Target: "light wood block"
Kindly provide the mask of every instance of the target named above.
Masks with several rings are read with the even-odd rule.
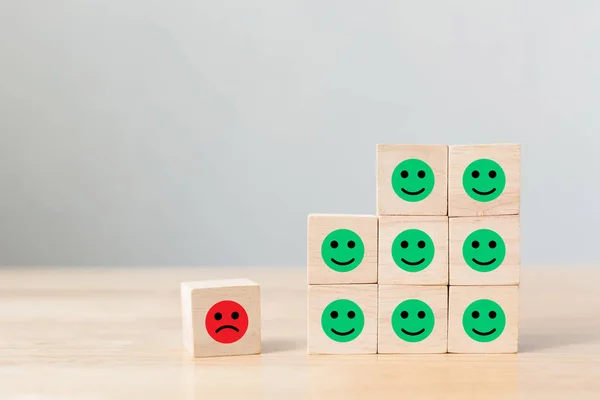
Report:
[[[450,285],[518,285],[520,281],[520,215],[507,216],[463,217],[450,218],[449,224],[450,254]]]
[[[379,222],[378,284],[432,285],[448,285],[448,217],[444,216],[380,216]]]
[[[449,310],[448,353],[516,353],[518,349],[519,311],[519,286],[449,286]]]
[[[377,148],[377,215],[447,215],[447,179],[448,145],[414,145],[392,144],[379,144]]]
[[[378,326],[378,353],[447,353],[448,286],[414,286],[392,285],[379,285]]]
[[[377,216],[359,215],[310,214],[308,218],[308,233],[307,278],[309,284],[334,284],[377,283],[377,245],[378,221]]]
[[[352,285],[316,285],[308,287],[308,354],[375,354],[377,350],[377,284],[354,284]]]
[[[247,279],[229,279],[192,282],[185,282],[181,284],[182,325],[184,347],[194,357],[224,356],[257,354],[261,352],[261,332],[260,289],[259,285]]]
[[[448,205],[448,213],[449,217],[456,216],[511,215],[520,213],[520,186],[521,152],[519,144],[493,144],[489,145],[471,145],[449,146],[448,188],[449,192]]]

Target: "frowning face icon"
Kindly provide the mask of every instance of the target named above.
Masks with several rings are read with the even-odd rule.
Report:
[[[236,342],[242,338],[248,329],[248,315],[245,309],[239,303],[229,300],[223,300],[213,305],[206,314],[205,323],[206,329],[211,338],[220,343],[227,344]]]

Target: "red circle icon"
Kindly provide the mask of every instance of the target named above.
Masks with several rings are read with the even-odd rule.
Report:
[[[228,344],[233,343],[241,339],[247,331],[248,325],[248,316],[246,311],[239,303],[229,300],[223,300],[213,305],[207,313],[205,321],[206,329],[211,338],[220,343]]]

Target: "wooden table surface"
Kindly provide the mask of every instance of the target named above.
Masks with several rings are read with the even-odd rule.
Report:
[[[600,268],[524,268],[522,273],[520,351],[518,355],[404,355],[310,356],[306,354],[306,281],[304,268],[190,268],[0,269],[0,399],[229,399],[270,398],[274,399],[429,398],[476,399],[513,398],[545,398],[600,399]],[[182,349],[178,283],[182,281],[246,276],[262,285],[263,355],[193,360]]]

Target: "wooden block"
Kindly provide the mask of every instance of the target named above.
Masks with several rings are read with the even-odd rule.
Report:
[[[230,279],[193,282],[185,282],[181,284],[181,294],[183,337],[184,347],[194,357],[202,357],[257,354],[261,352],[261,325],[260,302],[260,288],[258,284],[246,279]]]
[[[520,281],[520,215],[508,216],[462,217],[450,218],[449,224],[450,254],[450,285],[518,285]]]
[[[379,222],[378,284],[438,285],[448,285],[448,217],[444,216],[380,216]]]
[[[308,354],[375,354],[377,350],[377,284],[353,284],[351,285],[310,285],[308,291]]]
[[[362,283],[377,283],[377,244],[378,220],[376,216],[350,215],[311,214],[308,218],[308,259],[307,278],[309,284],[339,284]]]
[[[378,353],[447,353],[448,286],[414,286],[392,285],[379,285],[378,326]]]
[[[511,215],[520,213],[520,144],[497,144],[495,145],[472,145],[450,146],[449,151],[449,166],[448,177],[449,181],[448,216],[457,216]]]
[[[377,215],[447,215],[447,179],[448,145],[418,145],[382,144],[377,146]]]
[[[448,353],[516,353],[518,348],[519,308],[519,286],[450,286],[449,295],[449,312]]]

